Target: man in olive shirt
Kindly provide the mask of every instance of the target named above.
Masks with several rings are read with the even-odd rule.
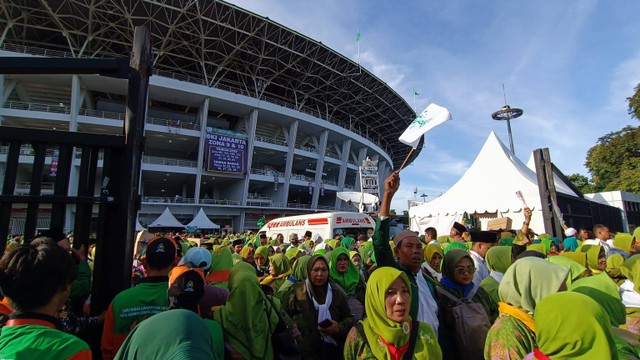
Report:
[[[437,316],[438,307],[434,296],[436,284],[421,272],[421,265],[423,261],[423,248],[417,233],[407,230],[402,231],[393,238],[395,247],[393,253],[389,244],[390,234],[390,223],[389,212],[391,201],[400,184],[399,171],[394,171],[384,182],[385,189],[378,218],[376,222],[376,227],[373,237],[374,250],[378,267],[387,266],[393,267],[405,272],[411,284],[412,299],[410,312],[411,318],[429,324],[437,335],[439,322]],[[399,259],[396,263],[394,255]]]

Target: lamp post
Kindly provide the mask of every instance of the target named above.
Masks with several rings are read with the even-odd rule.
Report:
[[[523,113],[523,110],[518,108],[512,108],[508,105],[505,105],[499,110],[495,112],[491,115],[494,120],[502,121],[506,119],[508,130],[510,148],[511,152],[515,155],[514,144],[513,145],[512,133],[510,124],[510,120],[520,117]]]
[[[420,197],[424,198],[423,199],[423,202],[426,202],[426,197],[428,197],[428,195],[423,193]]]

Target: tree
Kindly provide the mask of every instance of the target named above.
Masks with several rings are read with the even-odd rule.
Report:
[[[567,177],[576,188],[580,190],[583,194],[586,193],[592,193],[596,191],[594,185],[589,178],[583,175],[575,173],[568,176]]]
[[[640,120],[640,84],[639,84],[634,88],[635,92],[633,96],[627,98],[628,104],[628,109],[629,115],[636,118],[636,119]]]
[[[608,191],[619,190],[640,193],[640,128],[631,126],[628,126],[619,131],[610,133],[598,139],[597,144],[588,151],[585,165],[589,171],[595,191]]]

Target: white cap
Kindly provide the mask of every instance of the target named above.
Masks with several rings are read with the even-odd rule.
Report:
[[[578,231],[574,228],[570,227],[571,228],[567,228],[564,233],[567,237],[571,237],[575,235],[577,232]]]

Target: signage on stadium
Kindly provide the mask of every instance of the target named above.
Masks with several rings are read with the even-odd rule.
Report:
[[[246,173],[247,141],[246,134],[207,128],[205,143],[206,171],[212,171],[243,174]]]

